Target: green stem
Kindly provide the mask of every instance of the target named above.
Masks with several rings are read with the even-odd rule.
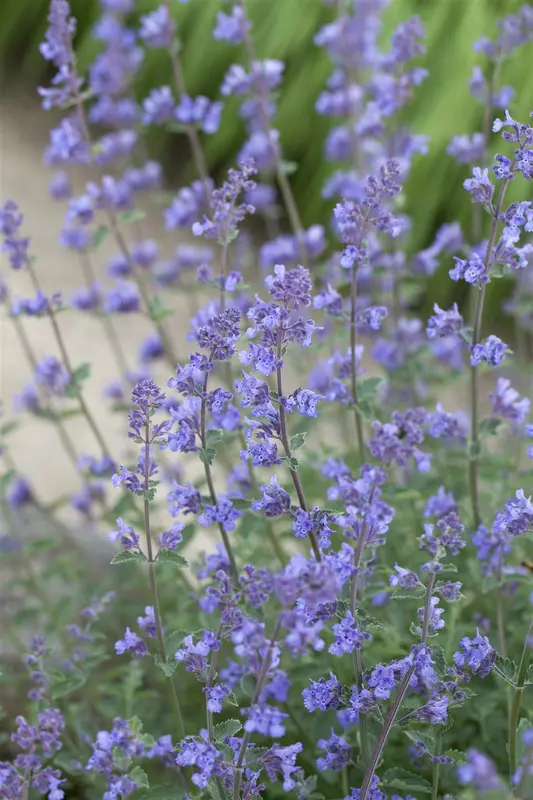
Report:
[[[297,240],[301,258],[305,263],[309,256],[303,233],[303,228],[297,205],[287,176],[283,168],[277,144],[272,141],[272,127],[270,121],[268,105],[268,99],[265,95],[261,85],[258,88],[259,108],[262,118],[262,122],[264,130],[276,151],[276,176],[280,190],[287,212],[293,233]],[[248,65],[250,72],[254,69],[254,65],[257,61],[250,29],[250,23],[247,13],[245,0],[238,0],[238,5],[242,11],[243,17],[244,42],[248,60]]]
[[[433,762],[432,779],[432,800],[438,800],[440,772],[440,762]],[[436,757],[440,757],[442,750],[442,738],[443,734],[440,729],[437,734],[435,750],[434,754]]]
[[[278,619],[266,654],[258,677],[253,697],[251,702],[251,706],[255,705],[261,693],[270,667],[273,651],[281,626],[281,621]],[[243,766],[247,749],[253,733],[246,731],[243,737],[235,766],[234,780],[232,796],[232,800],[239,800],[240,796],[240,789],[242,777]]]
[[[478,461],[480,445],[479,436],[478,371],[477,366],[471,365],[470,371],[471,385],[471,428],[469,462],[469,475],[470,493],[475,527],[479,526],[482,520],[479,497],[479,488]],[[493,216],[491,228],[486,250],[484,262],[487,273],[490,271],[491,263],[499,221],[499,216],[510,179],[508,178],[502,183]],[[480,343],[483,311],[486,292],[486,283],[479,290],[476,304],[472,338],[472,347]]]
[[[351,369],[351,390],[354,407],[356,430],[360,460],[363,464],[365,456],[365,444],[363,431],[362,420],[358,407],[357,379],[356,374],[356,352],[357,342],[356,319],[357,279],[357,266],[354,264],[352,268],[350,302],[350,347]]]
[[[59,437],[67,455],[75,468],[78,469],[78,458],[75,448],[65,427],[61,419],[56,413],[49,399],[46,401],[45,410],[50,412]],[[17,317],[11,316],[15,331],[25,355],[35,374],[38,362],[24,328],[22,321]]]
[[[408,690],[411,679],[415,669],[414,664],[408,671],[402,680],[397,690],[396,695],[383,724],[377,741],[371,755],[370,762],[364,777],[359,796],[359,800],[367,800],[370,791],[371,783],[384,748],[400,707]],[[421,641],[426,644],[429,630],[430,610],[431,599],[435,583],[435,573],[431,573],[426,591]]]
[[[203,449],[206,450],[207,406],[207,391],[208,387],[209,371],[206,371],[204,380],[201,403],[200,420],[200,437]],[[219,531],[230,562],[230,567],[231,575],[234,585],[238,586],[238,567],[228,535],[223,525],[218,523]],[[210,466],[206,459],[204,462],[204,470],[212,504],[216,506],[218,503],[217,496],[212,477]]]
[[[526,676],[531,659],[532,649],[530,639],[533,633],[533,620],[530,625],[525,639],[519,666],[517,681],[514,690],[509,717],[509,764],[510,778],[512,779],[517,767],[517,737],[520,711]]]
[[[287,430],[286,413],[281,401],[283,396],[282,367],[278,366],[276,371],[277,389],[279,401],[280,436],[286,457],[290,465],[292,455]],[[304,512],[308,513],[308,508],[300,478],[298,472],[294,469],[290,468],[290,472],[293,483],[298,499],[300,507]],[[310,530],[309,539],[317,562],[322,562],[322,557],[318,543],[314,532]],[[278,328],[277,345],[277,362],[279,366],[282,362],[282,331]]]
[[[91,429],[103,455],[112,458],[104,438],[86,402],[81,388],[77,385],[76,390],[76,396],[81,410],[86,419],[88,424]],[[46,312],[51,324],[58,348],[64,365],[71,376],[75,373],[74,372],[66,346],[57,321],[55,312],[50,303],[47,302],[46,308]],[[42,292],[40,282],[30,259],[27,259],[27,268],[34,287],[37,292]]]
[[[145,490],[144,505],[145,534],[148,556],[149,577],[154,611],[154,617],[156,628],[156,636],[162,661],[166,663],[167,659],[163,633],[155,565],[152,543],[152,537],[150,513],[150,502],[147,495],[150,476],[150,423],[146,422],[145,428],[144,486]],[[179,730],[180,738],[185,737],[185,726],[177,691],[172,676],[167,676],[171,690],[172,699]]]
[[[123,378],[127,375],[129,368],[126,357],[110,314],[100,313],[99,316],[103,324],[104,330],[106,335],[117,366]],[[96,277],[89,254],[81,251],[80,256],[82,271],[84,275],[87,287],[89,289],[96,283]]]

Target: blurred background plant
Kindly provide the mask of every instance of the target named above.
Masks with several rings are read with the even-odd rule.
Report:
[[[445,151],[454,133],[470,134],[483,128],[483,106],[472,99],[468,85],[473,67],[486,59],[471,46],[479,36],[494,36],[498,19],[519,9],[522,0],[436,0],[394,0],[385,11],[382,35],[384,42],[400,20],[419,13],[427,32],[427,54],[424,61],[430,75],[417,91],[408,111],[411,130],[429,136],[429,156],[414,161],[406,191],[406,211],[416,222],[409,246],[413,253],[431,244],[436,230],[443,223],[458,219],[465,230],[470,230],[473,207],[461,185],[469,169],[461,166]],[[325,5],[321,0],[254,0],[249,4],[258,56],[284,60],[286,67],[276,119],[285,157],[297,167],[291,178],[305,225],[325,220],[332,203],[322,199],[321,190],[327,173],[335,169],[322,158],[324,140],[331,125],[331,118],[318,116],[313,108],[331,69],[326,53],[314,45],[313,38],[319,27],[335,17],[338,4]],[[213,99],[218,95],[220,79],[235,58],[235,51],[210,37],[221,0],[196,0],[173,4],[183,43],[182,60],[190,94],[205,94]],[[46,27],[48,0],[3,0],[0,9],[0,66],[5,84],[21,81],[25,87],[37,85],[47,67],[37,48]],[[237,99],[232,98],[224,113],[224,123],[216,137],[203,137],[211,174],[219,178],[234,161],[246,134],[238,112]],[[533,105],[533,84],[527,79],[532,51],[520,47],[503,65],[501,80],[517,89],[510,109],[516,118],[525,118]],[[180,137],[160,129],[151,133],[149,143],[155,155],[165,163],[170,179],[191,179],[195,168],[183,162],[182,153],[189,154]],[[97,0],[73,0],[72,7],[78,21],[77,48],[82,72],[94,56],[97,45],[91,38],[91,29],[100,9]],[[151,89],[165,82],[168,63],[164,52],[150,52],[137,79],[136,90],[140,98],[147,95]],[[444,303],[452,301],[455,287],[449,282],[446,267],[437,271],[428,284],[427,300],[438,295]],[[494,282],[489,293],[487,314],[496,315],[510,287],[506,280]],[[156,7],[156,0],[139,0],[135,7],[138,16]]]

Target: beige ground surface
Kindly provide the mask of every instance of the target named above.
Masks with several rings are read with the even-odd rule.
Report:
[[[63,220],[64,206],[48,198],[47,186],[52,171],[42,163],[42,152],[47,140],[49,118],[40,112],[33,98],[4,98],[0,108],[0,197],[2,201],[11,198],[16,200],[25,216],[24,232],[32,238],[32,252],[37,255],[36,267],[45,292],[54,292],[60,287],[65,297],[85,284],[78,258],[58,245],[58,236]],[[57,317],[74,366],[89,360],[94,367],[86,386],[86,397],[114,455],[118,458],[128,446],[122,430],[117,427],[117,417],[110,414],[101,393],[101,387],[118,373],[101,323],[87,314],[67,311]],[[10,439],[12,451],[22,472],[30,475],[40,497],[47,498],[75,491],[80,482],[61,448],[53,426],[28,417]],[[31,373],[11,323],[4,315],[0,320],[0,397],[7,417],[11,414],[14,393],[21,390]],[[129,364],[136,365],[139,342],[151,329],[151,324],[135,314],[114,318]],[[24,322],[36,354],[58,353],[48,319],[31,319]],[[163,230],[159,209],[150,208],[142,226],[170,252],[176,241]],[[83,421],[71,420],[69,426],[79,452],[98,453],[91,431]],[[170,300],[179,309],[169,325],[177,342],[183,347],[188,317],[187,300]],[[3,262],[3,275],[7,274],[11,295],[31,296],[27,275],[13,271]],[[95,271],[105,284],[104,271],[106,260],[117,252],[114,245],[106,242],[94,260]],[[169,372],[168,368],[161,371],[161,379],[165,380]],[[78,175],[80,184],[86,176]]]

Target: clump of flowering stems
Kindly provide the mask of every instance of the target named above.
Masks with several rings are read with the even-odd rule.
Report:
[[[112,525],[116,570],[129,571],[136,591],[122,602],[108,594],[81,607],[78,622],[53,624],[56,652],[38,635],[27,648],[16,631],[11,640],[26,656],[30,704],[12,728],[12,760],[0,762],[0,791],[11,799],[37,792],[55,800],[86,789],[110,799],[134,794],[245,800],[282,793],[362,800],[429,794],[433,798],[494,790],[526,799],[533,761],[533,732],[527,721],[525,695],[533,684],[527,541],[533,526],[533,504],[523,488],[532,476],[521,455],[533,457],[530,403],[498,369],[511,363],[511,348],[483,320],[487,285],[496,278],[531,271],[533,209],[530,201],[508,199],[533,177],[533,129],[510,114],[492,119],[513,100],[510,88],[498,86],[506,57],[533,38],[533,11],[528,5],[500,22],[496,40],[477,43],[488,68],[474,70],[469,90],[486,105],[482,133],[452,139],[448,154],[474,169],[463,185],[474,203],[470,243],[455,222],[444,224],[424,251],[411,253],[405,193],[412,162],[428,150],[427,137],[406,127],[410,101],[424,79],[424,28],[416,16],[401,22],[387,39],[380,34],[387,0],[329,3],[330,19],[314,36],[333,64],[326,86],[316,100],[316,113],[332,118],[323,158],[333,166],[323,188],[331,223],[303,229],[274,120],[284,66],[278,59],[258,59],[246,0],[225,4],[215,17],[213,37],[236,47],[237,60],[222,77],[220,96],[237,98],[245,136],[235,165],[217,186],[210,176],[202,142],[223,124],[224,100],[188,95],[181,54],[189,46],[168,0],[133,21],[134,0],[103,0],[93,36],[102,45],[86,76],[80,74],[74,52],[75,23],[67,0],[53,0],[42,55],[58,70],[50,86],[40,89],[44,104],[66,114],[52,133],[45,158],[58,170],[50,184],[53,198],[67,203],[62,243],[79,256],[85,285],[66,304],[44,295],[17,204],[9,200],[0,211],[4,248],[11,268],[28,270],[36,296],[17,299],[1,281],[0,296],[35,375],[16,400],[21,410],[53,420],[84,485],[69,502],[89,520]],[[74,368],[57,317],[69,309],[100,316],[117,366],[117,379],[105,390],[116,414],[128,407],[128,438],[138,445],[137,460],[116,466],[84,397],[88,367]],[[140,195],[161,188],[162,168],[146,158],[144,134],[151,126],[180,130],[188,141],[197,176],[163,209],[167,230],[194,234],[166,260],[138,226]],[[7,472],[0,474],[0,505],[10,527],[0,538],[1,554],[18,554],[16,511],[34,501],[30,483],[18,473],[8,425],[0,427],[0,447]],[[421,321],[415,314],[430,278],[441,265],[477,297],[472,329],[456,302]],[[168,291],[183,292],[186,270],[207,290],[189,322],[189,358],[178,358],[180,339],[162,299]],[[114,315],[141,313],[154,323],[135,365],[118,336]],[[169,66],[169,81],[137,101],[134,81],[147,51],[161,51]],[[99,455],[78,454],[76,437],[64,425],[69,397],[94,430]],[[27,338],[24,317],[42,317],[52,324],[61,358],[41,354]],[[95,281],[94,254],[107,237],[117,250],[105,269],[116,284],[104,291]],[[216,534],[216,551],[184,559],[185,544],[205,530]],[[470,393],[470,415],[457,410],[445,388],[463,374]],[[82,164],[91,173],[82,193],[74,195],[67,170]],[[116,660],[95,631],[113,601],[117,604],[108,616]],[[490,417],[482,414],[481,375],[494,373]],[[22,548],[27,589],[38,571],[31,548]],[[509,149],[489,162],[490,126]],[[60,616],[38,586],[40,618]],[[331,435],[348,417],[355,416],[355,437]],[[132,615],[146,570],[149,604]],[[156,362],[164,361],[168,393],[156,383]],[[277,190],[285,205],[288,233],[278,219]],[[487,240],[482,242],[484,210],[490,220]],[[464,739],[477,730],[479,749]],[[110,503],[103,488],[120,490]],[[497,753],[497,765],[483,751]]]

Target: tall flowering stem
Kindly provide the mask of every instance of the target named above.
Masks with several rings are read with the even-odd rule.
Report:
[[[185,127],[186,134],[190,144],[195,166],[203,186],[206,200],[210,195],[209,176],[207,165],[205,157],[195,124],[187,124]],[[175,86],[180,99],[186,94],[186,86],[179,54],[179,43],[174,37],[169,49],[172,67],[173,77]],[[171,0],[165,0],[169,25],[172,23],[172,17]]]
[[[351,370],[351,390],[354,406],[355,422],[359,453],[360,458],[362,463],[364,461],[365,451],[365,445],[362,418],[358,409],[358,400],[356,370],[356,355],[357,341],[356,318],[357,280],[357,263],[354,263],[352,269],[350,299],[350,348]]]
[[[532,650],[533,620],[529,627],[524,643],[515,686],[509,714],[509,732],[508,736],[509,744],[509,772],[511,781],[516,771],[517,765],[517,741],[519,717],[527,671],[528,671],[531,660]]]
[[[280,436],[284,451],[290,466],[290,472],[293,484],[297,495],[300,507],[307,515],[308,511],[308,507],[298,471],[292,467],[291,463],[292,453],[288,436],[286,414],[283,404],[280,401],[279,408],[280,430]],[[277,390],[279,398],[283,398],[282,359],[282,330],[278,328],[277,355],[277,359],[278,365],[276,371]],[[322,561],[322,557],[316,536],[314,531],[309,531],[309,537],[314,554],[318,562]]]
[[[149,578],[153,604],[157,639],[161,657],[164,663],[167,659],[162,626],[159,598],[152,541],[152,534],[150,516],[150,509],[149,488],[151,466],[150,461],[151,429],[150,422],[148,419],[145,425],[144,481],[145,486],[144,501],[144,511],[145,531],[148,559]],[[181,737],[185,737],[185,727],[179,699],[173,678],[169,675],[168,680],[170,685],[174,707]]]
[[[207,397],[209,374],[207,369],[204,379],[201,403],[200,416],[200,438],[202,446],[205,452],[207,446]],[[217,524],[227,554],[230,562],[232,580],[236,585],[238,582],[238,568],[234,553],[227,533],[223,524],[219,521]],[[211,501],[214,506],[218,505],[217,495],[214,484],[210,465],[207,460],[203,460],[204,470]]]
[[[283,169],[277,145],[276,146],[276,159],[275,164],[276,176],[294,235],[297,240],[301,258],[305,261],[308,257],[308,252],[303,233],[303,228],[298,208],[286,173]],[[251,27],[247,15],[245,0],[237,0],[237,5],[242,11],[243,20],[242,29],[243,37],[248,59],[248,66],[252,73],[257,62],[251,32]],[[268,107],[268,100],[264,93],[261,82],[259,82],[258,94],[259,98],[259,107],[262,118],[262,123],[272,145],[273,134]]]
[[[107,444],[103,435],[99,428],[93,415],[87,404],[80,385],[74,385],[75,395],[77,399],[81,410],[86,419],[88,424],[91,429],[103,455],[111,458]],[[64,365],[70,375],[73,376],[74,372],[62,334],[57,321],[55,312],[51,303],[46,303],[46,312],[51,324],[58,348]],[[30,257],[26,262],[28,271],[35,290],[39,293],[43,292],[36,272]]]
[[[75,468],[78,469],[78,457],[73,443],[66,428],[61,419],[54,411],[49,400],[47,400],[45,410],[50,412],[59,437],[67,455]],[[15,332],[25,356],[34,373],[37,371],[38,361],[26,333],[23,322],[18,315],[10,315],[13,324]],[[7,305],[9,296],[6,289],[4,293],[4,299]]]
[[[110,314],[102,312],[101,317],[104,329],[117,366],[121,374],[125,376],[129,370],[127,359],[118,334]],[[88,289],[95,285],[96,281],[96,277],[93,265],[90,256],[87,252],[81,252],[80,257],[81,265]]]
[[[397,689],[395,698],[386,717],[370,759],[370,763],[365,774],[359,795],[359,800],[366,800],[370,792],[372,780],[391,730],[395,722],[400,707],[408,690],[415,668],[414,663],[408,670]],[[422,643],[426,644],[429,631],[431,604],[436,577],[433,571],[429,576],[426,593],[421,639]]]
[[[470,372],[471,396],[471,428],[469,462],[469,479],[471,500],[475,526],[478,527],[482,522],[479,497],[479,485],[478,460],[480,448],[479,431],[478,364],[471,364]],[[485,268],[488,273],[492,261],[499,221],[499,217],[509,183],[513,175],[503,181],[495,208],[493,212],[493,218],[485,255]],[[476,305],[472,337],[472,348],[479,344],[481,337],[481,330],[484,304],[486,292],[486,282],[479,289]]]
[[[261,670],[258,676],[253,698],[250,705],[254,706],[257,702],[262,691],[271,665],[274,650],[281,626],[281,619],[278,619],[276,626],[273,632],[267,652],[264,658]],[[246,756],[246,752],[250,743],[252,733],[249,731],[245,731],[238,754],[235,769],[232,796],[232,800],[239,800],[244,760]]]

